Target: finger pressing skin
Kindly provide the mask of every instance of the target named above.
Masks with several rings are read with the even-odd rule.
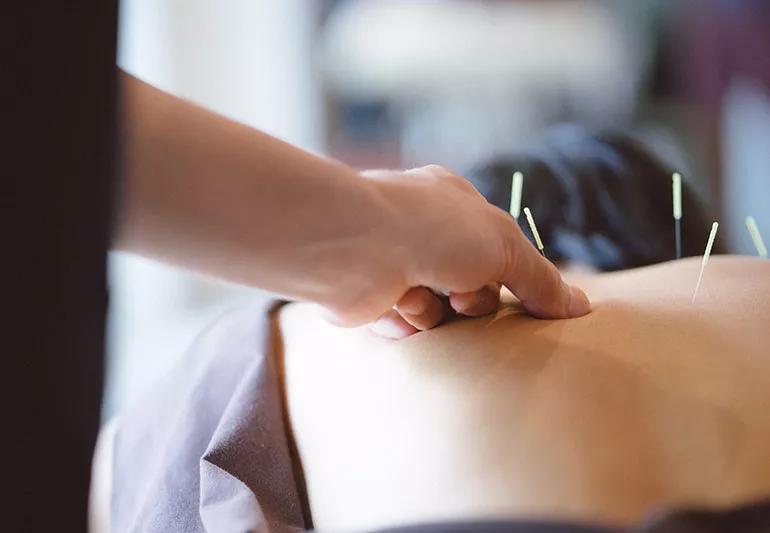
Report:
[[[512,223],[506,234],[510,236],[506,244],[507,252],[507,264],[501,280],[519,299],[528,312],[537,318],[570,318],[582,316],[590,312],[590,303],[583,291],[575,287],[568,286],[561,278],[559,271],[552,263],[545,259],[527,239],[518,227]]]
[[[418,332],[419,330],[407,322],[394,308],[385,313],[374,322],[368,325],[368,329],[379,336],[392,339],[400,339],[411,335]]]
[[[400,299],[396,306],[397,312],[410,324],[418,330],[423,330],[430,329],[438,325],[442,320],[444,316],[444,307],[441,301],[432,291],[425,287],[413,287]]]
[[[497,309],[500,298],[500,285],[496,283],[489,284],[476,291],[467,293],[454,293],[450,295],[449,300],[451,307],[459,314],[472,317],[484,316],[493,312]]]

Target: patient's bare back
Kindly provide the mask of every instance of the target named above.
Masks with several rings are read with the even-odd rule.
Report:
[[[569,280],[586,289],[595,310],[583,319],[544,322],[524,315],[510,296],[495,316],[460,321],[397,342],[378,338],[363,329],[345,330],[325,324],[310,305],[285,306],[278,321],[282,337],[289,416],[304,469],[315,527],[335,529],[366,528],[434,520],[505,517],[575,518],[612,523],[629,523],[659,505],[729,506],[770,495],[770,263],[747,258],[714,257],[709,265],[696,304],[690,302],[701,262],[693,259],[613,274],[585,275]]]

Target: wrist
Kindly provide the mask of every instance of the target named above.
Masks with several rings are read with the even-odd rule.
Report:
[[[399,208],[391,187],[381,179],[373,179],[370,173],[359,174],[353,170],[340,168],[334,175],[335,186],[324,191],[325,201],[315,203],[324,206],[322,212],[305,220],[309,225],[304,233],[308,246],[294,248],[302,251],[298,263],[312,265],[312,269],[303,269],[306,283],[294,283],[294,297],[315,302],[330,310],[333,321],[343,325],[359,325],[373,320],[392,306],[405,290],[403,270],[405,255],[402,237],[404,233],[397,215]]]
[[[412,273],[416,268],[417,253],[415,223],[416,211],[410,207],[415,199],[409,192],[409,188],[404,186],[403,173],[399,171],[386,171],[378,170],[361,172],[361,177],[372,199],[373,213],[377,221],[373,227],[372,243],[376,243],[377,261],[390,266],[406,286],[412,280]]]

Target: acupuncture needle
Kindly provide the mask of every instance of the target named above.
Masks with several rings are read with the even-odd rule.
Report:
[[[752,216],[748,216],[745,218],[745,222],[754,244],[757,250],[758,254],[761,258],[768,258],[768,251],[763,240],[760,232],[755,220]]]
[[[675,236],[676,258],[681,260],[682,254],[681,227],[682,207],[681,189],[682,183],[681,174],[675,172],[672,176],[673,208],[673,214],[675,226]]]
[[[524,210],[523,210],[535,240],[537,248],[544,257],[546,257],[543,244],[536,226],[531,212],[529,208],[525,206]]]
[[[708,262],[717,232],[719,226],[718,222],[714,222],[712,226],[705,252],[702,261],[702,263],[698,279],[692,299],[692,304],[694,304],[698,294],[704,274],[705,268]]]
[[[511,215],[517,220],[518,220],[520,214],[523,183],[523,174],[520,172],[515,172],[512,177],[511,197],[510,208],[509,210]]]

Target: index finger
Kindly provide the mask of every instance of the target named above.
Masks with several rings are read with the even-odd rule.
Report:
[[[578,317],[589,313],[591,309],[589,300],[583,291],[576,287],[571,287],[563,281],[557,268],[537,251],[516,224],[512,222],[510,230],[505,232],[509,236],[506,242],[506,265],[500,281],[519,299],[526,310],[535,317],[553,319]]]

